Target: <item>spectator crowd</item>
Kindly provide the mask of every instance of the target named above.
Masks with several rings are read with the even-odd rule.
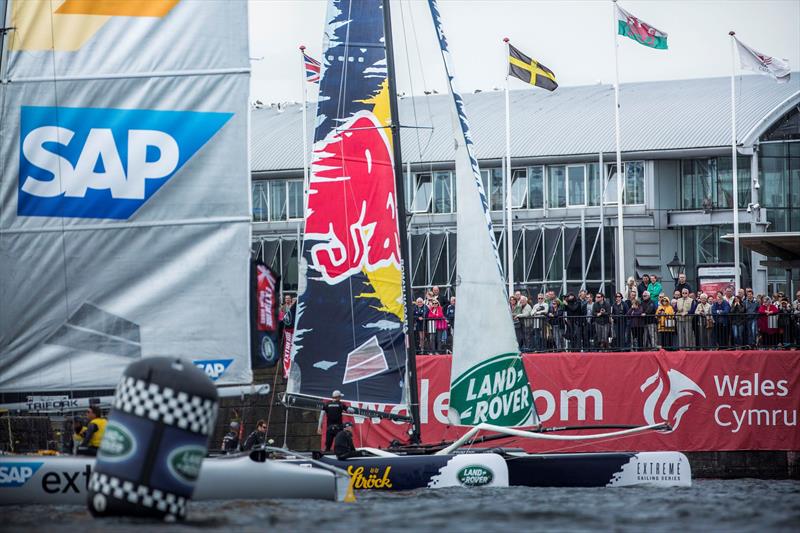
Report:
[[[559,351],[617,351],[662,349],[686,349],[774,348],[800,345],[800,289],[793,300],[780,292],[773,295],[756,295],[750,287],[736,290],[731,287],[707,293],[694,291],[682,273],[671,295],[665,292],[657,276],[645,274],[638,282],[631,276],[621,292],[616,292],[609,300],[601,291],[595,294],[586,290],[559,295],[552,291],[530,295],[517,291],[508,298],[520,350],[528,352]],[[413,316],[417,353],[447,353],[452,350],[456,297],[446,298],[439,287],[433,287],[415,300]]]

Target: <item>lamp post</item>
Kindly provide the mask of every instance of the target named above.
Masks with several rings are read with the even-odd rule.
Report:
[[[674,281],[675,286],[677,286],[677,281],[680,274],[684,273],[685,265],[682,261],[681,263],[676,251],[673,258],[667,265],[670,273]]]

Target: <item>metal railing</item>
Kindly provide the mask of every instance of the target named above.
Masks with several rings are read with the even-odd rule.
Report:
[[[554,315],[520,317],[513,322],[520,350],[527,353],[548,352],[563,352],[643,351],[657,349],[680,350],[753,349],[777,349],[800,348],[800,314],[780,312],[776,314],[760,314],[678,315],[672,314],[581,316]],[[440,318],[420,320],[414,333],[414,341],[417,354],[451,353],[454,329],[451,322]],[[482,334],[492,335],[488,330]]]

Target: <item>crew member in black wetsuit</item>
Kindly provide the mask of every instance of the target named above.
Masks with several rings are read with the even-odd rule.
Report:
[[[336,435],[334,442],[334,449],[337,459],[344,460],[353,457],[357,457],[361,455],[356,449],[353,441],[352,432],[352,424],[348,422],[343,425],[343,429]]]
[[[246,439],[242,446],[242,451],[247,451],[252,449],[255,447],[260,446],[266,443],[266,437],[267,425],[265,420],[261,419],[257,421],[256,428]]]
[[[351,412],[353,409],[349,409],[341,402],[342,394],[338,389],[332,392],[332,400],[324,404],[319,422],[318,432],[321,433],[323,415],[325,415],[327,424],[325,444],[325,452],[330,451],[333,442],[338,433],[342,430],[343,426],[342,416],[344,412]]]

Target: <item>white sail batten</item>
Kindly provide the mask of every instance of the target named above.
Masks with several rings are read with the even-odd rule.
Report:
[[[453,68],[436,1],[430,0],[429,4],[435,24],[453,103],[452,112],[455,154],[457,203],[458,271],[456,294],[457,300],[451,378],[451,393],[448,416],[454,425],[475,425],[483,421],[503,426],[522,426],[535,424],[535,410],[530,389],[518,348],[506,294],[502,271],[485,192],[483,188],[462,98],[456,89]]]

